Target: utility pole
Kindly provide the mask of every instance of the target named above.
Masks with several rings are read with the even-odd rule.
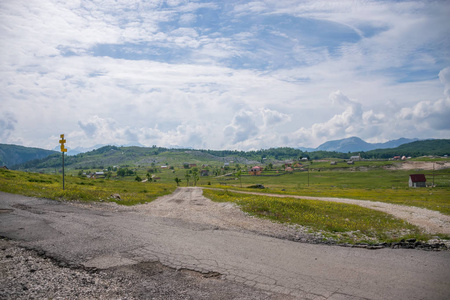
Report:
[[[435,180],[434,182],[435,174],[435,162],[433,162],[433,185],[432,185],[434,188],[435,184]]]
[[[309,186],[310,176],[309,178],[310,174],[310,165],[308,165],[308,188]]]
[[[64,138],[64,134],[61,134],[60,136],[61,140],[59,140],[59,142],[61,145],[62,158],[62,162],[63,180],[63,191],[65,188],[65,178],[64,161],[64,152],[67,152],[67,150],[64,146],[64,144],[66,141]]]

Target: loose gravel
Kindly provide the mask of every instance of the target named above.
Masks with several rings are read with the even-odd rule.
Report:
[[[64,266],[64,262],[57,261],[35,251],[20,248],[17,242],[0,238],[0,299],[109,299],[165,299],[216,299],[220,300],[231,299],[265,299],[270,300],[295,299],[288,296],[260,290],[241,284],[229,282],[216,277],[187,270],[175,270],[164,266],[157,262],[150,262],[101,270],[88,270],[79,267],[71,268]]]

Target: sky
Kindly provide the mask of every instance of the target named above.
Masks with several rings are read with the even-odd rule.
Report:
[[[59,146],[60,134],[65,134],[67,148],[88,148],[97,145],[135,145],[177,148],[251,150],[281,147],[316,147],[327,141],[356,136],[373,143],[402,138],[450,138],[450,1],[387,1],[353,0],[345,1],[259,0],[252,1],[222,0],[1,0],[0,8],[0,143],[52,149]]]

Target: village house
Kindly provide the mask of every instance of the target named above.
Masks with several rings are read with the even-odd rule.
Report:
[[[409,187],[426,187],[426,178],[424,174],[413,174],[409,175]]]
[[[263,168],[259,166],[255,166],[251,168],[249,172],[250,175],[260,175],[263,169],[261,169]]]

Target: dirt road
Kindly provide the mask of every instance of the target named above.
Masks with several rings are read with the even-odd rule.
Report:
[[[383,202],[376,201],[360,200],[344,198],[324,197],[317,197],[275,194],[251,192],[234,191],[232,192],[266,196],[277,197],[288,197],[300,199],[307,199],[325,201],[352,204],[375,210],[381,211],[392,215],[424,229],[426,232],[434,234],[440,233],[445,234],[450,234],[450,216],[442,214],[440,212],[417,207],[392,204]]]
[[[171,299],[356,299],[448,299],[450,295],[448,284],[450,280],[450,251],[440,252],[390,249],[372,250],[293,242],[252,233],[241,221],[241,217],[232,218],[239,211],[233,206],[214,204],[209,207],[199,188],[179,190],[173,194],[146,205],[131,207],[97,204],[73,204],[0,193],[0,235],[11,238],[21,245],[42,253],[75,270],[86,268],[97,268],[110,275],[112,283],[135,272],[143,276],[134,276],[131,285],[117,286],[117,293],[128,298],[165,298],[155,287],[160,283],[170,291],[169,273],[159,272],[156,264],[176,270],[190,270],[199,275],[213,276],[217,282],[206,282],[207,278],[190,279],[179,285],[175,275]],[[17,277],[6,275],[7,283],[18,283]],[[213,210],[229,211],[224,215],[218,216]],[[91,279],[104,284],[105,277]],[[221,296],[221,292],[229,291],[226,296]],[[31,276],[23,276],[22,281]],[[199,222],[201,215],[206,217]],[[35,274],[38,269],[29,272]]]

